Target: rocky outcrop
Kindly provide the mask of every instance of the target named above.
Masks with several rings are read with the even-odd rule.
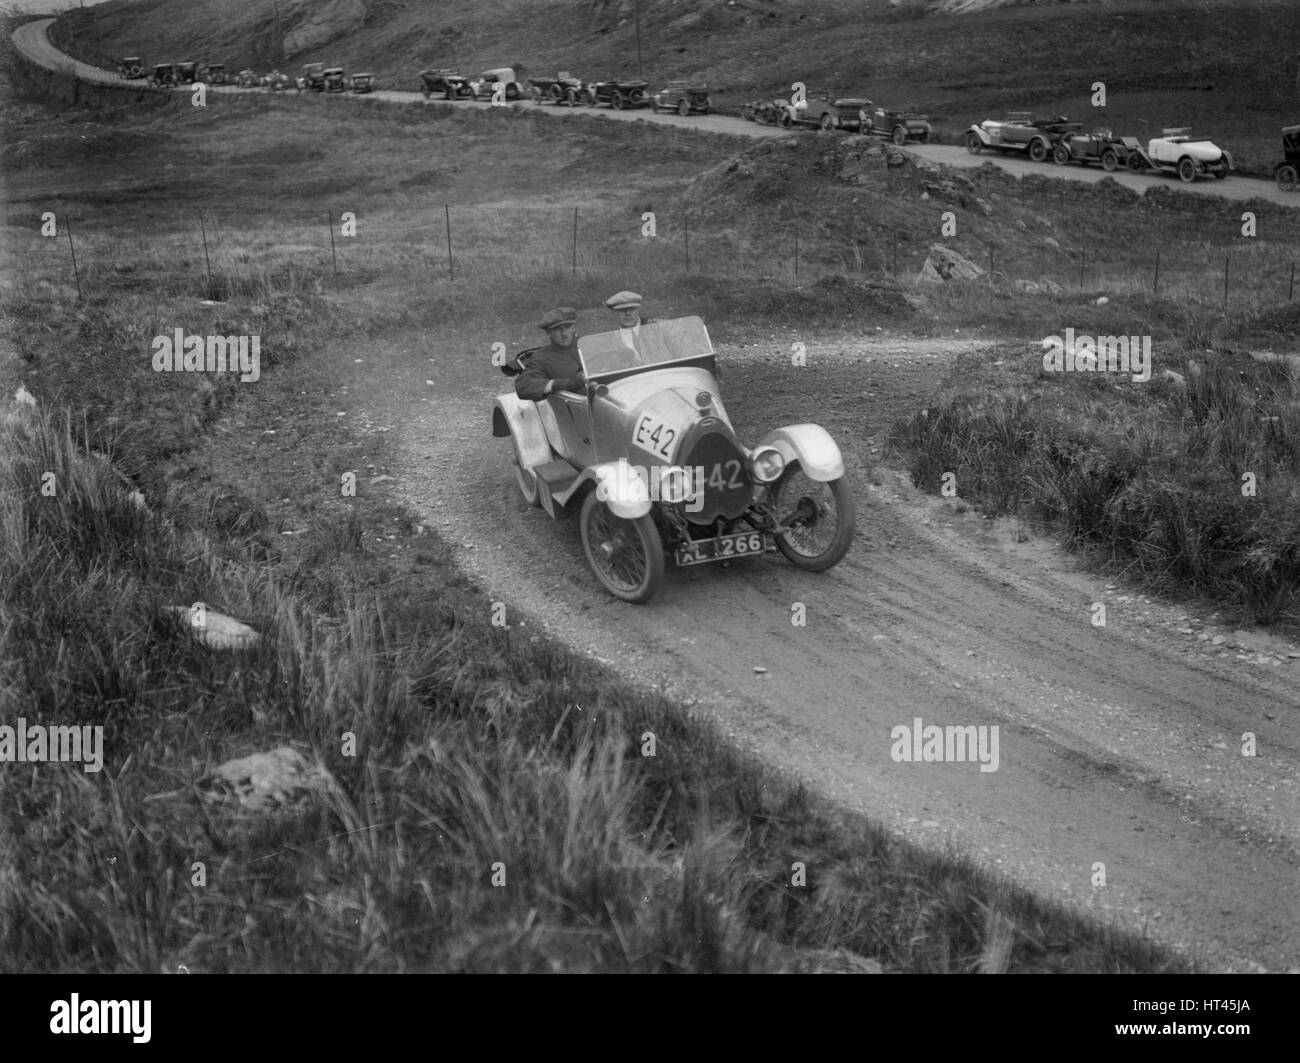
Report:
[[[285,33],[283,39],[284,55],[289,57],[315,49],[359,28],[365,20],[367,13],[365,4],[360,0],[310,0],[295,5],[281,16],[293,24]]]
[[[986,271],[951,249],[937,243],[930,246],[929,254],[917,278],[918,282],[938,282],[976,279],[984,275]]]

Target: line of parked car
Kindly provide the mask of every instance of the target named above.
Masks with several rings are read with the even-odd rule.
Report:
[[[894,109],[874,106],[871,100],[863,97],[843,97],[827,92],[818,97],[802,99],[798,102],[780,98],[747,103],[742,108],[742,117],[761,124],[780,125],[783,129],[804,126],[819,128],[824,131],[843,130],[884,136],[901,145],[910,141],[928,143],[932,130],[927,115],[908,109]]]
[[[608,106],[615,110],[649,107],[655,112],[674,112],[682,116],[709,113],[711,108],[710,92],[706,84],[684,80],[673,80],[657,92],[650,92],[650,82],[638,79],[626,79],[588,82],[565,70],[554,75],[528,78],[525,85],[522,71],[508,66],[484,71],[472,79],[452,69],[427,69],[420,72],[420,89],[427,100],[438,93],[448,100],[462,99],[504,102],[528,100],[562,106]]]

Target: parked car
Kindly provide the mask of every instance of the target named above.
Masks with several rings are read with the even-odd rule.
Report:
[[[1300,183],[1300,125],[1292,125],[1282,129],[1282,140],[1284,156],[1283,160],[1275,165],[1274,170],[1275,180],[1278,188],[1283,191],[1294,191]]]
[[[992,148],[1004,152],[1023,152],[1036,162],[1042,162],[1050,156],[1057,141],[1081,129],[1081,123],[1071,122],[1063,115],[1048,119],[1034,119],[1030,112],[1010,112],[1002,120],[986,120],[967,129],[966,148],[975,155],[985,148]]]
[[[783,100],[778,113],[778,124],[785,128],[790,128],[796,125],[809,125],[828,131],[838,129],[850,129],[861,132],[870,128],[868,113],[871,103],[869,99],[852,97],[838,97],[826,92],[820,98],[808,99],[802,107]]]
[[[581,103],[586,104],[590,102],[589,94],[586,86],[581,79],[566,71],[561,71],[557,75],[529,79],[531,94],[538,103],[549,101],[557,105],[575,106]]]
[[[589,104],[594,107],[607,102],[613,110],[621,110],[625,108],[637,108],[651,105],[651,97],[647,94],[648,82],[641,80],[617,80],[592,83],[588,85]]]
[[[447,100],[463,98],[474,99],[475,92],[468,78],[450,69],[428,69],[420,72],[422,91],[425,99],[429,99],[436,92],[442,92]]]
[[[374,78],[373,74],[367,72],[354,74],[351,79],[351,88],[354,94],[365,94],[374,91]]]
[[[237,83],[239,87],[256,87],[259,83],[259,79],[252,69],[247,68],[240,71],[237,78]]]
[[[669,83],[651,98],[652,109],[656,113],[663,111],[674,111],[681,116],[685,117],[693,113],[706,114],[710,112],[711,101],[707,85],[694,83],[683,80],[669,81]]]
[[[902,145],[911,139],[924,144],[929,141],[932,131],[927,115],[906,109],[894,110],[881,107],[874,110],[869,116],[870,130],[865,130],[891,139],[896,145]]]
[[[778,124],[783,108],[788,105],[788,100],[777,99],[751,101],[741,106],[741,114],[743,118],[760,124],[773,125]]]
[[[1148,169],[1168,174],[1176,174],[1184,183],[1190,183],[1207,174],[1217,179],[1224,179],[1234,167],[1231,154],[1213,144],[1208,137],[1194,136],[1190,127],[1164,128],[1161,137],[1150,139],[1145,149],[1133,138],[1125,138],[1124,143],[1130,147],[1130,169],[1138,173]]]
[[[175,63],[163,63],[154,65],[153,72],[148,79],[150,85],[165,87],[177,85]]]
[[[289,76],[277,70],[273,71],[259,79],[259,84],[268,91],[275,92],[288,89],[293,87],[293,81]]]
[[[129,80],[144,79],[146,75],[143,57],[127,57],[119,61],[119,72],[123,78]]]
[[[227,76],[225,72],[225,65],[221,63],[213,63],[208,64],[202,75],[202,80],[211,85],[223,85],[227,84]]]
[[[1124,138],[1115,136],[1110,129],[1102,129],[1087,133],[1070,133],[1060,138],[1054,146],[1052,156],[1054,162],[1061,164],[1076,162],[1086,166],[1091,163],[1099,163],[1105,171],[1110,172],[1129,165],[1131,151]]]
[[[190,61],[183,61],[175,63],[175,83],[183,85],[186,84],[193,84],[199,80],[197,71],[199,63]]]
[[[309,63],[302,66],[300,75],[297,79],[297,88],[299,92],[306,91],[312,91],[323,92],[325,88],[325,65],[321,63]]]
[[[323,73],[324,88],[325,93],[341,93],[346,92],[348,87],[346,74],[343,67],[326,68]]]
[[[517,79],[515,68],[506,67],[483,71],[471,83],[474,98],[490,101],[494,98],[497,84],[504,84],[504,100],[515,101],[524,97],[527,93],[527,87]]]
[[[704,323],[698,316],[641,324],[636,352],[623,344],[618,330],[582,337],[577,346],[587,383],[585,394],[558,391],[538,402],[518,398],[513,391],[497,396],[492,417],[493,435],[512,440],[515,476],[526,503],[543,508],[553,519],[576,511],[585,555],[598,580],[616,597],[635,604],[648,601],[663,584],[666,547],[679,567],[754,556],[775,548],[797,566],[813,572],[827,570],[846,556],[854,534],[855,508],[839,447],[825,430],[814,424],[794,424],[770,431],[751,449],[740,442],[722,403],[714,352]],[[525,351],[504,372],[517,375],[531,352]]]

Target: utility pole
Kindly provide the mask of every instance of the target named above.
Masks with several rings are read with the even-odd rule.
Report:
[[[639,7],[639,0],[634,0],[634,15],[635,31],[637,54],[637,79],[643,79],[642,68],[642,54],[640,28]]]

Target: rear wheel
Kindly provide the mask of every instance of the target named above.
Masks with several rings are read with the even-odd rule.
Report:
[[[690,113],[690,103],[684,99],[679,101],[677,108],[678,115],[682,117],[687,117]]]
[[[777,124],[782,128],[790,129],[793,125],[793,119],[789,111],[782,109],[777,116]]]
[[[1185,156],[1180,159],[1177,168],[1178,178],[1185,183],[1191,183],[1195,181],[1197,177],[1197,164],[1190,156]]]
[[[836,121],[833,115],[828,112],[823,114],[820,120],[820,128],[824,131],[833,131],[836,127]]]
[[[583,502],[580,517],[581,536],[587,560],[600,582],[615,596],[630,603],[643,603],[649,600],[661,586],[664,575],[664,556],[662,540],[650,513],[631,519],[617,517],[597,496],[597,490],[590,490]]]
[[[1112,149],[1106,149],[1101,156],[1101,165],[1106,172],[1113,172],[1118,168],[1119,164],[1118,154]]]
[[[977,154],[981,152],[983,148],[983,142],[977,133],[973,131],[968,131],[966,138],[966,146],[968,151],[972,154]]]
[[[1127,167],[1131,173],[1141,173],[1145,168],[1145,163],[1141,156],[1135,151],[1131,151],[1127,158]]]
[[[625,105],[625,99],[621,93],[615,92],[611,99],[611,107],[615,110],[622,110]]]
[[[855,524],[855,504],[844,476],[829,482],[812,480],[803,471],[798,462],[794,462],[785,471],[769,494],[779,523],[790,526],[788,531],[776,535],[777,546],[787,559],[798,567],[810,571],[823,571],[835,565],[845,556],[852,542]]]
[[[905,144],[908,137],[908,133],[906,127],[899,125],[894,127],[892,134],[892,139],[894,144],[901,146]]]
[[[1275,179],[1278,189],[1285,192],[1294,191],[1300,181],[1300,173],[1295,165],[1285,164],[1278,168],[1275,175]]]
[[[1047,157],[1049,150],[1047,142],[1041,138],[1037,138],[1030,143],[1028,151],[1029,156],[1032,161],[1039,163],[1043,162]]]

